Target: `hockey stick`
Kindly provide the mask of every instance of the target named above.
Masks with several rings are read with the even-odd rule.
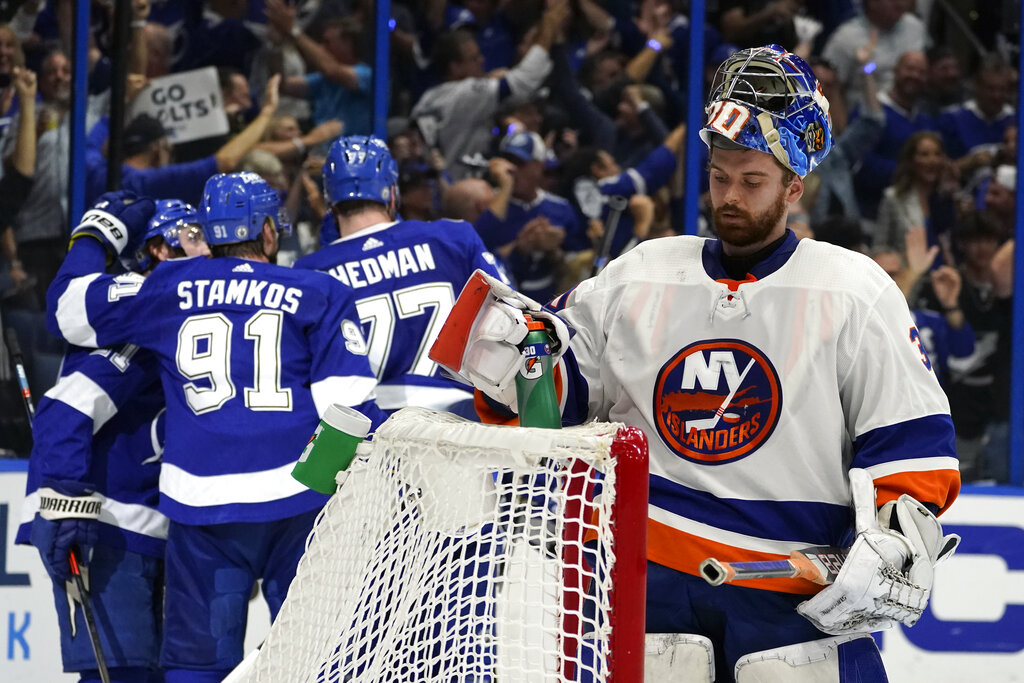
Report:
[[[787,578],[800,578],[824,585],[831,584],[836,578],[847,555],[847,549],[827,546],[818,546],[792,552],[788,559],[776,561],[762,561],[727,563],[713,558],[705,559],[699,566],[700,575],[710,584],[715,586],[734,581],[756,579]]]
[[[591,270],[590,277],[594,277],[606,266],[610,256],[612,246],[617,229],[619,220],[629,201],[625,197],[618,195],[608,196],[608,202],[610,209],[608,217],[606,218],[600,250],[596,256]]]
[[[16,330],[8,327],[5,331],[5,337],[8,350],[14,363],[29,424],[30,430],[34,419],[34,409],[30,387],[28,382],[24,364],[24,359],[21,350]]]
[[[103,683],[110,683],[110,677],[91,606],[91,600],[85,586],[84,580],[82,576],[76,550],[72,549],[69,553],[68,559],[72,575],[79,594],[79,599],[82,606],[85,623],[95,656],[100,677]]]

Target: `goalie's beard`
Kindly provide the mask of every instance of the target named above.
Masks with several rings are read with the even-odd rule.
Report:
[[[712,208],[716,233],[723,242],[738,247],[743,247],[766,243],[774,228],[786,217],[788,209],[786,199],[787,187],[783,186],[772,205],[767,209],[756,214],[752,214],[734,205],[726,204]],[[725,212],[734,214],[726,217]]]

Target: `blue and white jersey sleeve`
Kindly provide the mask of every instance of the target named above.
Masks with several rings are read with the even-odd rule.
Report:
[[[617,195],[628,197],[638,194],[651,194],[669,182],[670,178],[676,167],[676,156],[666,146],[662,145],[656,148],[642,161],[637,166],[612,177],[601,179],[597,184],[601,194],[606,196]]]
[[[18,542],[28,542],[30,525],[39,503],[37,489],[51,481],[75,481],[87,484],[102,496],[99,538],[105,544],[155,556],[162,555],[167,526],[166,518],[156,511],[163,433],[160,417],[164,410],[155,357],[131,345],[94,351],[74,347],[66,355],[58,382],[41,398],[33,426],[34,444],[29,463],[29,472]]]
[[[375,393],[377,379],[369,364],[367,344],[362,332],[359,315],[351,291],[331,278],[323,277],[324,285],[333,290],[323,317],[310,329],[309,338],[312,363],[310,374],[310,388],[317,413],[322,416],[329,404],[336,403],[357,409],[370,418],[374,429],[387,417],[375,404]]]
[[[888,277],[875,299],[862,306],[856,323],[847,330],[837,359],[840,395],[854,447],[853,467],[865,468],[871,473],[879,490],[879,505],[904,493],[944,509],[956,496],[959,479],[953,426],[947,400],[936,377],[922,340],[902,294]]]
[[[104,274],[106,251],[96,240],[82,238],[73,244],[47,294],[47,327],[51,333],[73,345],[92,348],[123,343],[133,338],[134,326],[146,319],[147,307],[137,296],[146,280],[141,275],[129,273],[113,276]]]

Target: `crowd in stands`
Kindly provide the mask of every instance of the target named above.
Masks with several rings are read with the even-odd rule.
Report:
[[[400,214],[409,219],[457,218],[471,222],[523,292],[544,301],[591,275],[604,247],[612,258],[640,241],[683,232],[684,202],[699,201],[701,234],[714,235],[706,195],[685,198],[682,159],[686,126],[689,3],[680,0],[392,0],[387,141],[400,167]],[[807,192],[789,224],[796,233],[867,253],[899,283],[914,313],[922,345],[950,398],[964,481],[1007,481],[1012,273],[1017,149],[1017,34],[1005,34],[1014,19],[1000,14],[1009,4],[977,0],[958,3],[975,40],[967,39],[942,2],[922,0],[709,0],[703,28],[706,70],[700,98],[712,87],[717,65],[738,48],[776,42],[808,59],[830,103],[836,145],[828,159],[806,179]],[[280,259],[286,265],[338,236],[323,196],[320,175],[327,147],[339,134],[369,134],[372,129],[374,5],[365,0],[133,0],[126,91],[130,103],[155,77],[216,66],[229,134],[176,145],[163,122],[145,114],[125,122],[121,186],[146,195],[197,203],[205,180],[219,171],[254,170],[282,194],[297,228]],[[47,288],[61,262],[74,216],[68,216],[71,81],[71,0],[29,0],[12,6],[0,28],[0,303],[4,326],[18,329],[37,398],[52,384],[61,350],[39,323]],[[112,2],[93,1],[88,84],[86,203],[106,190],[113,31]],[[13,454],[28,452],[8,359],[1,357],[0,444]]]

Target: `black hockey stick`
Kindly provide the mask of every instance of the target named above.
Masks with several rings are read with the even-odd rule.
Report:
[[[5,337],[8,350],[15,368],[29,424],[30,430],[34,419],[34,409],[30,387],[28,382],[24,364],[24,359],[21,350],[16,330],[8,327],[5,331]]]
[[[591,270],[590,277],[594,277],[607,265],[620,218],[629,201],[621,195],[613,195],[608,197],[609,213],[606,219],[600,249],[596,256]]]
[[[85,622],[96,660],[100,677],[103,683],[110,683],[111,680],[102,648],[92,609],[90,596],[85,587],[85,583],[80,570],[77,551],[73,548],[69,553],[68,559],[72,575],[79,594],[79,600],[82,607]]]

